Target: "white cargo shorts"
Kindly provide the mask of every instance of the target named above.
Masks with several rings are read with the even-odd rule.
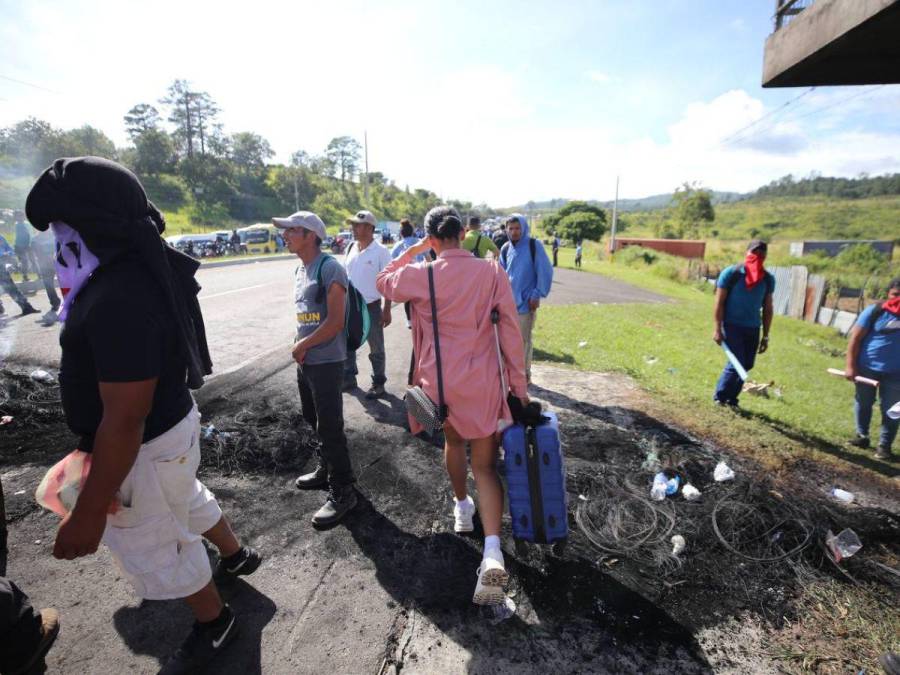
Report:
[[[187,597],[201,590],[211,579],[210,563],[200,535],[214,526],[223,514],[214,496],[196,477],[200,461],[200,416],[196,404],[189,414],[172,429],[141,446],[135,463],[123,482],[118,495],[122,506],[116,514],[109,516],[103,538],[117,564],[139,597],[151,600],[163,600]]]

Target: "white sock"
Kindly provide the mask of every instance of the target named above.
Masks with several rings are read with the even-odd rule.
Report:
[[[498,535],[490,535],[485,537],[485,541],[484,548],[485,556],[489,551],[493,551],[500,552],[501,550],[500,539]]]
[[[470,500],[468,496],[461,500],[460,500],[455,497],[454,496],[454,501],[456,505],[464,504],[468,505]]]

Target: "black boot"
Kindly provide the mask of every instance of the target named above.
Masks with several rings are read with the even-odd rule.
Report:
[[[321,489],[328,487],[327,468],[320,463],[314,471],[300,476],[295,481],[295,488],[303,490]]]
[[[342,520],[348,512],[354,508],[357,504],[357,496],[354,484],[341,487],[334,487],[330,489],[328,498],[326,502],[316,513],[312,519],[312,524],[316,527],[327,527],[336,524]]]

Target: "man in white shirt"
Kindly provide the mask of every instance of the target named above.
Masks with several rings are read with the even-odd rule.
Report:
[[[363,296],[367,304],[370,315],[370,328],[368,336],[368,343],[370,350],[369,358],[372,365],[372,385],[366,394],[367,398],[374,399],[385,395],[384,385],[386,381],[385,368],[386,359],[384,340],[384,330],[391,322],[391,302],[385,298],[382,309],[382,297],[378,292],[375,285],[376,276],[392,261],[390,251],[373,239],[377,223],[373,213],[362,210],[346,221],[352,228],[354,238],[345,255],[344,264],[351,282]],[[357,387],[356,377],[358,373],[356,353],[350,351],[345,362],[343,390],[349,391]]]

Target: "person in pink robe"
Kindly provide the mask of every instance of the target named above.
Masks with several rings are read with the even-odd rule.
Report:
[[[480,517],[486,534],[483,561],[479,568],[474,601],[479,604],[498,604],[505,601],[503,587],[507,581],[499,537],[503,500],[502,488],[496,472],[499,431],[513,420],[506,402],[508,391],[503,391],[491,315],[493,309],[499,310],[499,334],[503,366],[508,389],[525,404],[528,400],[523,343],[518,323],[516,307],[508,277],[495,261],[477,258],[460,246],[461,219],[454,209],[444,206],[432,209],[425,218],[427,237],[390,263],[376,278],[377,290],[393,303],[410,302],[415,360],[412,385],[420,385],[433,402],[438,403],[437,369],[427,265],[433,266],[445,401],[449,414],[444,424],[446,466],[455,497],[454,512],[456,532],[472,531],[475,506],[466,488],[467,469],[466,442],[471,446],[471,465],[478,493]],[[415,263],[415,257],[432,249],[437,255],[436,261]],[[422,428],[410,417],[411,430],[417,434]]]

